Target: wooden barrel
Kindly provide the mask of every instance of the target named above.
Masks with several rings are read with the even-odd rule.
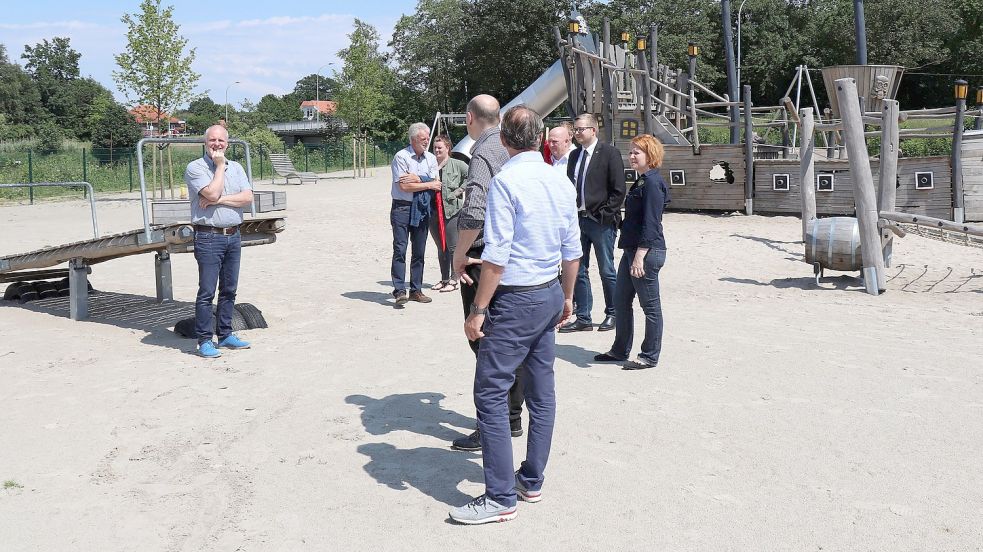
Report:
[[[810,264],[818,264],[825,269],[844,271],[859,271],[862,267],[861,244],[859,234],[859,227],[857,219],[853,217],[828,217],[830,218],[814,219],[807,232],[806,241],[806,261]]]

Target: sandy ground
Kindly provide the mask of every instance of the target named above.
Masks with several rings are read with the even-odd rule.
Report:
[[[450,451],[448,442],[473,428],[473,358],[464,340],[459,295],[433,293],[434,303],[395,310],[390,304],[387,170],[367,179],[338,178],[288,189],[288,226],[276,244],[244,249],[239,300],[259,306],[271,328],[244,332],[255,348],[208,361],[192,355],[193,344],[169,331],[175,320],[191,315],[197,270],[190,254],[174,257],[175,305],[154,306],[153,255],[134,256],[94,266],[93,320],[72,322],[64,299],[28,306],[0,302],[0,480],[12,482],[0,491],[0,550],[13,551],[235,551],[484,549],[491,538],[509,550],[979,550],[983,541],[983,362],[983,251],[909,236],[898,243],[888,294],[874,298],[863,293],[852,275],[833,275],[816,288],[798,240],[797,218],[673,213],[665,217],[669,256],[662,278],[666,333],[661,365],[655,370],[628,372],[590,360],[610,345],[612,332],[558,335],[558,420],[542,503],[519,505],[519,517],[511,523],[475,528],[450,524],[445,512],[483,490],[480,455]],[[0,253],[11,254],[85,238],[89,229],[84,201],[0,206]],[[127,195],[101,197],[97,207],[103,234],[142,226],[138,200]],[[431,245],[425,281],[437,280],[436,258]],[[521,459],[525,439],[515,439],[515,455]]]

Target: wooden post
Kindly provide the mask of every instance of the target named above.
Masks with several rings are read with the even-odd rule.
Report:
[[[880,162],[878,192],[878,211],[895,211],[897,172],[899,149],[899,102],[885,98],[882,102],[882,116]],[[881,235],[881,243],[885,267],[892,267],[893,239],[893,233],[887,229],[883,229]]]
[[[740,84],[737,79],[731,13],[730,0],[721,0],[721,11],[726,73],[727,75],[729,100],[736,102],[740,99],[738,95]],[[730,131],[730,144],[739,144],[739,107],[732,104],[729,108],[731,126]]]
[[[751,85],[743,85],[743,92],[744,122],[745,144],[745,172],[746,176],[745,189],[745,197],[746,213],[749,215],[753,214],[754,178],[753,139],[753,129],[751,91]]]
[[[877,227],[878,215],[874,187],[866,145],[858,92],[855,81],[849,77],[834,81],[844,129],[844,140],[854,183],[854,196],[860,236],[863,267],[863,275],[866,291],[873,296],[886,288],[884,261],[880,247],[879,231]]]
[[[353,170],[353,177],[358,179],[357,149],[357,141],[355,134],[353,134],[352,138]]]
[[[952,174],[951,179],[953,202],[953,220],[958,223],[965,222],[964,213],[963,174],[962,174],[961,151],[964,121],[966,106],[966,99],[963,97],[956,100],[956,112],[953,133],[953,137],[951,157],[951,166]]]
[[[802,240],[806,242],[807,230],[816,218],[815,178],[814,167],[814,154],[815,138],[813,108],[805,108],[800,110],[801,127],[800,160],[800,196],[802,216]]]
[[[644,50],[638,50],[636,53],[638,66],[645,74],[636,76],[641,82],[642,104],[642,117],[644,133],[649,134],[654,134],[654,122],[652,118],[651,84],[649,76],[649,70],[647,61]],[[612,128],[610,143],[614,143],[615,134]]]

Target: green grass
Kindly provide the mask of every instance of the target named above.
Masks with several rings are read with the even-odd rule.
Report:
[[[6,480],[3,484],[3,488],[6,489],[19,489],[23,488],[23,485],[22,485],[17,482],[13,480]]]

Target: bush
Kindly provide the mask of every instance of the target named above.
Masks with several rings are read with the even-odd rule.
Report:
[[[45,121],[38,125],[35,131],[37,140],[35,145],[40,152],[53,153],[61,151],[65,135],[63,130],[55,124],[49,121]]]

